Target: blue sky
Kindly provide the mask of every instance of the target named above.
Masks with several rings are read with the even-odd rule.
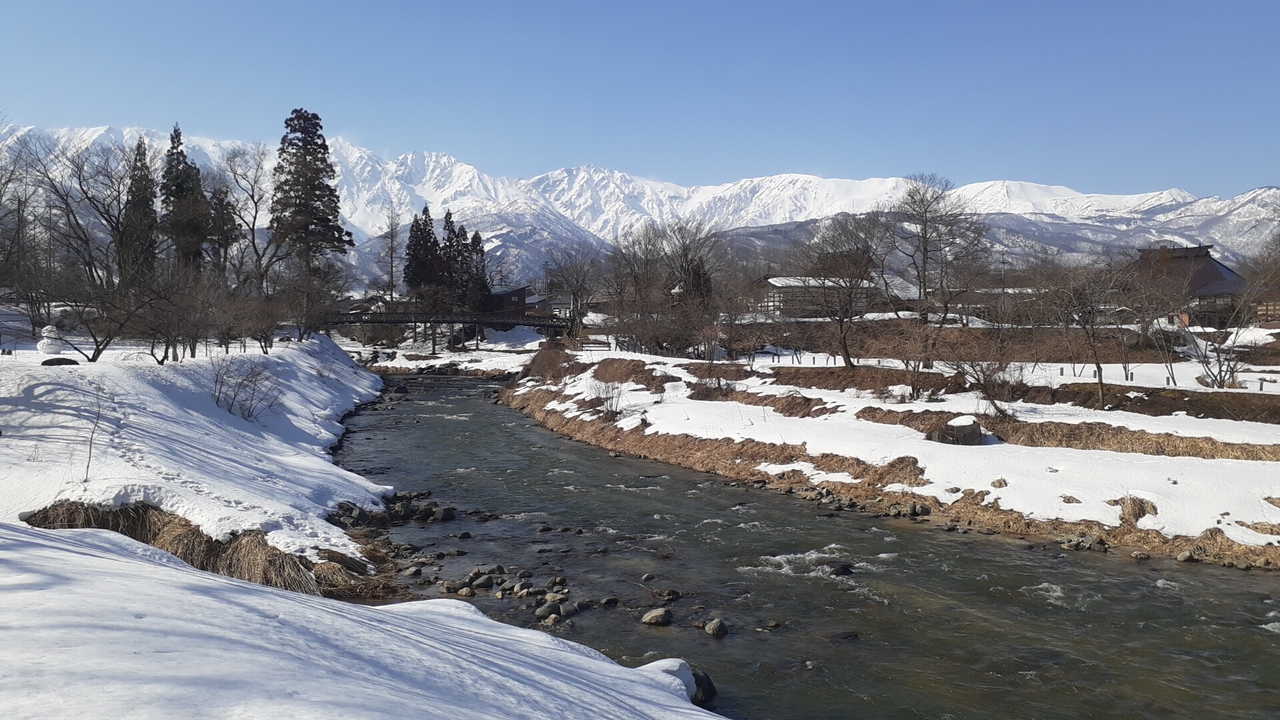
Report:
[[[1066,185],[1081,191],[1128,193],[1180,187],[1199,195],[1231,195],[1259,186],[1280,184],[1280,55],[1276,49],[1280,2],[748,2],[271,2],[79,2],[0,0],[0,114],[19,124],[47,127],[107,125],[164,128],[179,120],[187,134],[278,143],[284,117],[299,105],[322,115],[327,131],[389,156],[412,150],[446,151],[492,175],[527,177],[561,167],[590,164],[689,186],[790,171],[856,179],[938,171],[959,183],[1003,179]]]

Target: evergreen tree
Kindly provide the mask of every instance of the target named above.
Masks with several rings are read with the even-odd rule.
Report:
[[[459,309],[464,303],[466,278],[463,269],[465,236],[461,235],[452,215],[451,211],[447,211],[443,221],[444,234],[441,250],[441,284],[450,309]]]
[[[351,233],[343,229],[339,221],[339,198],[333,183],[336,176],[319,116],[304,109],[295,109],[285,123],[286,133],[282,138],[274,175],[275,191],[270,207],[271,218],[269,228],[275,242],[287,246],[297,257],[304,273],[313,274],[318,268],[317,263],[329,253],[346,253],[346,248],[354,244]]]
[[[160,185],[161,206],[163,214],[161,228],[173,244],[179,267],[199,271],[204,253],[204,246],[209,236],[211,220],[209,205],[203,190],[199,168],[187,158],[182,141],[182,135],[179,127],[176,123],[170,137],[170,146],[165,156]]]
[[[404,282],[410,294],[420,299],[427,288],[440,285],[440,249],[428,207],[424,206],[422,216],[415,215],[411,223],[405,254]]]
[[[478,231],[471,236],[468,248],[469,268],[469,279],[466,291],[466,307],[475,312],[485,312],[488,308],[488,303],[492,290],[489,278],[482,237]]]
[[[157,188],[144,139],[139,137],[129,173],[129,182],[120,235],[117,239],[116,256],[120,283],[127,287],[136,287],[150,280],[154,272],[158,223],[156,212]]]
[[[208,230],[205,246],[211,272],[214,277],[225,280],[228,257],[231,249],[242,236],[229,188],[222,186],[217,188],[209,195]]]

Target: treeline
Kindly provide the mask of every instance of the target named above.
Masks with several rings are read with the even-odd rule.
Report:
[[[924,392],[923,373],[939,366],[962,375],[972,384],[990,388],[1015,382],[1014,347],[1027,330],[1045,333],[1062,356],[1042,360],[1092,365],[1102,395],[1102,364],[1119,361],[1126,373],[1137,357],[1156,358],[1176,377],[1175,362],[1194,360],[1203,383],[1218,387],[1232,386],[1245,357],[1225,333],[1213,338],[1194,330],[1199,318],[1227,328],[1254,321],[1261,301],[1280,305],[1280,233],[1258,255],[1240,265],[1241,277],[1212,298],[1193,297],[1193,265],[1160,259],[1137,263],[1137,253],[1121,251],[1086,259],[1049,255],[1008,259],[993,252],[989,228],[946,179],[932,174],[908,177],[899,199],[871,211],[828,218],[780,257],[766,257],[696,223],[651,224],[626,234],[609,250],[579,244],[551,251],[545,275],[549,289],[567,298],[571,316],[580,323],[590,308],[607,315],[606,328],[621,347],[649,353],[707,359],[753,353],[763,346],[831,352],[850,368],[862,357],[885,357],[900,360],[911,376],[909,395],[916,399]],[[780,295],[786,303],[806,308],[799,322],[782,322],[771,305]],[[957,326],[982,326],[982,333],[953,332]],[[762,281],[765,274],[784,275],[779,286]],[[865,322],[871,312],[890,321]]]
[[[290,322],[300,337],[316,329],[348,286],[346,266],[336,258],[353,245],[351,234],[341,227],[334,169],[319,115],[297,108],[287,119],[273,170],[269,148],[259,145],[229,151],[216,168],[201,168],[189,159],[176,124],[164,155],[155,154],[141,137],[131,149],[120,143],[60,141],[34,133],[19,138],[0,158],[0,288],[25,309],[33,330],[51,323],[89,338],[71,343],[88,361],[96,361],[117,338],[142,339],[159,363],[195,354],[198,341],[210,339],[227,348],[235,340],[253,339],[267,352],[281,323]]]

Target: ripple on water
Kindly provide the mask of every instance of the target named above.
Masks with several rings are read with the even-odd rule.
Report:
[[[544,518],[550,515],[546,512],[535,511],[537,512],[526,512],[510,514],[503,514],[498,517],[504,520],[514,520],[518,521],[536,518]]]
[[[605,487],[611,489],[632,492],[659,491],[663,490],[664,488],[660,486],[630,486],[623,484],[618,485],[606,484]],[[655,515],[655,519],[659,516]]]
[[[1280,622],[1272,622],[1260,626],[1261,628],[1276,634],[1280,634]]]
[[[1048,606],[1058,607],[1073,610],[1083,610],[1102,599],[1099,595],[1091,593],[1081,593],[1075,596],[1069,595],[1063,587],[1049,582],[1045,582],[1038,585],[1020,587],[1017,592],[1029,598],[1041,601]]]

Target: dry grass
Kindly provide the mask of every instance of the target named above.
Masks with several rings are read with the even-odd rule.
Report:
[[[666,383],[680,381],[676,377],[668,375],[659,375],[645,365],[644,361],[636,360],[626,360],[614,358],[606,358],[597,364],[593,373],[594,379],[607,383],[635,383],[644,387],[652,393],[662,393]]]
[[[1170,434],[1131,430],[1103,423],[1070,423],[1048,422],[1035,423],[984,415],[979,417],[982,426],[1006,443],[1025,446],[1107,451],[1161,456],[1262,461],[1280,461],[1280,445],[1228,443],[1205,437],[1185,437]],[[857,412],[856,417],[881,424],[904,425],[925,434],[943,426],[959,414],[942,411],[897,411],[889,409],[867,407]]]
[[[913,374],[905,370],[867,366],[856,366],[852,368],[836,368],[775,366],[772,372],[778,384],[829,390],[859,389],[864,390],[881,390],[892,385],[910,385]],[[957,392],[964,389],[964,380],[955,376],[946,376],[936,372],[926,371],[920,373],[916,379],[922,391]]]
[[[1150,515],[1158,515],[1158,509],[1151,501],[1131,495],[1126,495],[1118,499],[1108,500],[1107,504],[1121,507],[1121,522],[1134,525],[1143,517]]]
[[[1104,385],[1104,402],[1109,408],[1154,416],[1170,415],[1176,412],[1186,412],[1189,416],[1280,424],[1280,394],[1186,391],[1181,389]],[[1097,384],[1078,383],[1061,386],[1045,399],[1034,400],[1029,395],[1026,400],[1034,402],[1070,402],[1085,407],[1097,407]],[[1136,397],[1130,397],[1130,393],[1141,393]]]
[[[749,371],[742,365],[734,363],[700,363],[689,363],[680,367],[695,377],[704,380],[716,379],[730,381],[743,381],[757,375]]]
[[[550,383],[558,383],[567,377],[585,372],[590,366],[576,361],[573,356],[565,350],[563,344],[546,341],[543,346],[533,357],[522,373],[520,377],[539,377]]]
[[[312,573],[312,563],[305,558],[285,553],[269,545],[261,531],[245,531],[225,542],[212,539],[184,518],[145,504],[133,504],[117,507],[103,508],[76,502],[59,502],[35,512],[26,522],[35,527],[50,529],[91,528],[112,530],[170,553],[197,569],[296,592],[321,595],[321,587]]]
[[[735,390],[728,386],[721,386],[698,382],[692,389],[689,396],[691,400],[729,402],[737,402],[742,404],[772,408],[781,415],[799,418],[816,417],[836,412],[839,408],[826,406],[825,400],[807,397],[798,393],[786,395],[767,395]]]

